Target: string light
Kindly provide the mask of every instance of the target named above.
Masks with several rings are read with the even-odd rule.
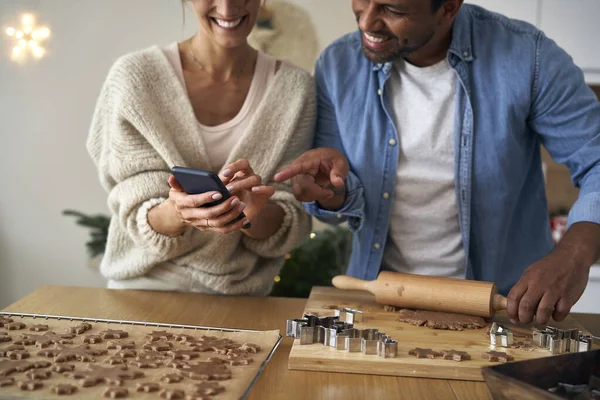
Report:
[[[281,277],[280,276],[276,276],[274,279],[274,280],[275,283],[279,283],[281,281]]]
[[[317,236],[316,233],[312,232],[310,235],[310,239],[313,239]]]
[[[46,50],[41,46],[41,42],[49,38],[51,32],[48,27],[36,27],[36,17],[30,14],[26,14],[21,17],[22,25],[20,29],[10,27],[6,29],[6,34],[10,37],[15,39],[15,44],[12,51],[12,59],[15,61],[21,61],[29,54],[38,59],[43,57],[46,53]]]

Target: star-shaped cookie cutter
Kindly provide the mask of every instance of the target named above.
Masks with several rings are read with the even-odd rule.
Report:
[[[577,329],[561,329],[547,325],[543,330],[534,330],[533,332],[532,341],[534,345],[548,350],[553,354],[561,354],[569,352],[583,352],[592,350],[593,336],[584,334],[583,332]]]
[[[514,341],[514,339],[512,331],[497,323],[493,321],[490,331],[490,344],[494,346],[508,347],[512,345]]]

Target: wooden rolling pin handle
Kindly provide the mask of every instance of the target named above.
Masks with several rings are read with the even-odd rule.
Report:
[[[495,294],[492,300],[492,307],[493,311],[497,311],[504,310],[507,308],[507,298],[499,294]]]
[[[376,285],[376,281],[368,281],[344,275],[335,276],[332,280],[332,283],[336,288],[346,290],[358,290],[367,291],[375,294]]]

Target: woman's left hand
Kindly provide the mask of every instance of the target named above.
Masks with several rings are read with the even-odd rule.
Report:
[[[255,174],[248,160],[241,159],[227,166],[218,175],[232,195],[239,197],[246,207],[243,211],[248,220],[252,222],[261,209],[275,193],[275,189],[272,186],[262,185],[262,179],[259,175]]]

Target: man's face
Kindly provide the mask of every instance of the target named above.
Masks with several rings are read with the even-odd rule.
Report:
[[[366,57],[376,63],[383,63],[403,58],[420,49],[431,41],[435,34],[439,24],[442,8],[436,12],[432,11],[431,0],[353,0],[352,4],[362,36],[362,48]]]

